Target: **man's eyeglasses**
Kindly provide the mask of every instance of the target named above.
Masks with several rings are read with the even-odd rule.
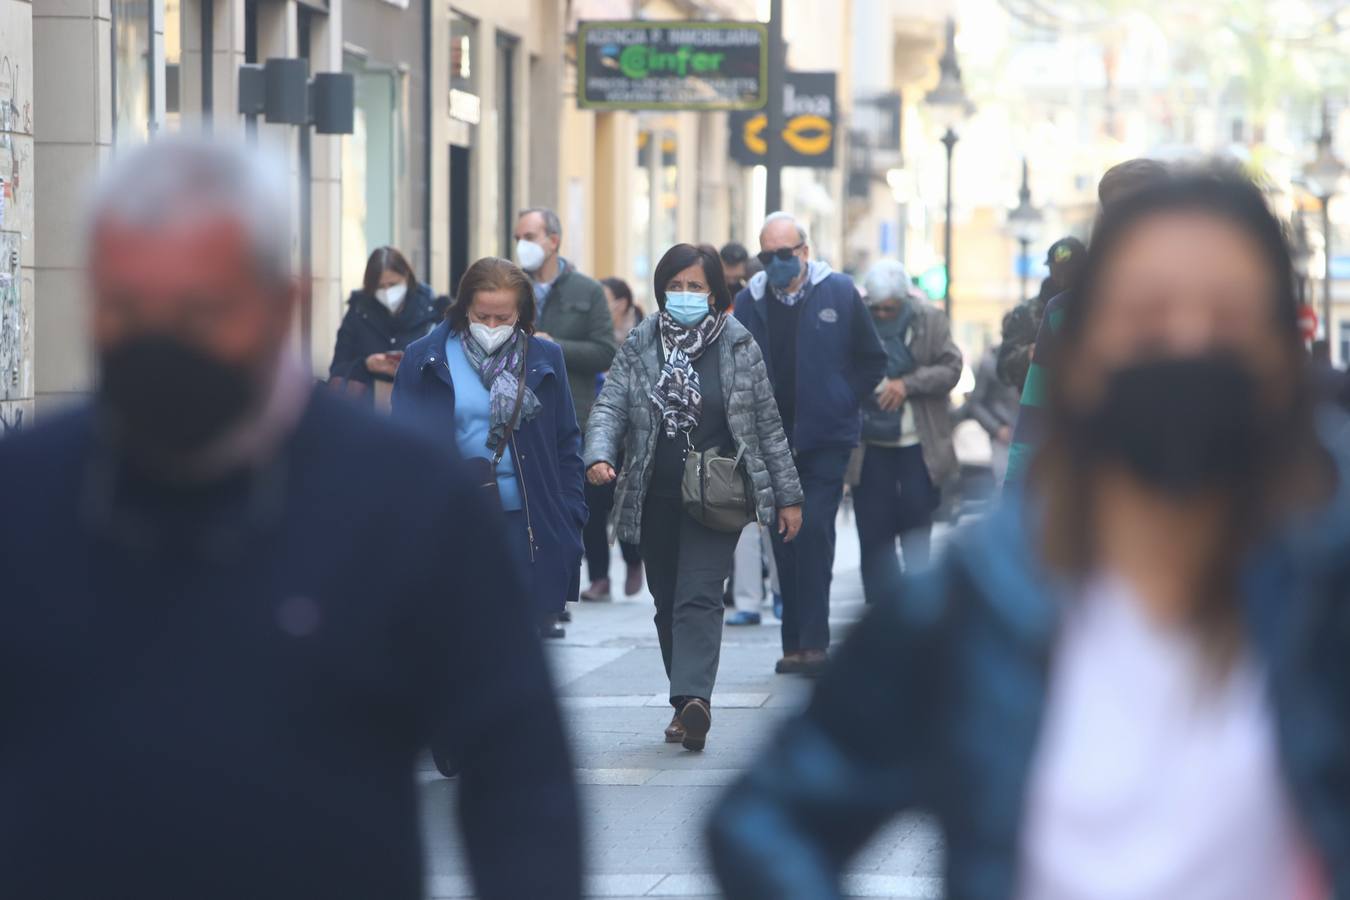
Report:
[[[762,251],[757,254],[759,261],[765,266],[769,265],[774,258],[784,261],[791,259],[795,252],[805,246],[805,241],[795,246],[780,248],[774,251]]]

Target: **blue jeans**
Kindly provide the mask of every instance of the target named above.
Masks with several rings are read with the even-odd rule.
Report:
[[[827,649],[830,643],[829,604],[836,539],[835,521],[843,490],[845,472],[852,448],[843,447],[816,450],[796,455],[795,461],[805,498],[802,529],[792,543],[783,543],[776,527],[772,529],[774,548],[783,602],[782,645],[785,653]]]

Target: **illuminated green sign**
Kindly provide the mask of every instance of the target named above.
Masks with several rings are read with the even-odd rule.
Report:
[[[584,108],[621,109],[750,110],[764,106],[767,65],[767,35],[765,26],[758,23],[666,21],[629,21],[625,22],[581,22],[578,27],[578,105]]]

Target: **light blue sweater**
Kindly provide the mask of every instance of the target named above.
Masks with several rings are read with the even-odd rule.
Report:
[[[489,393],[467,357],[460,336],[452,332],[446,343],[446,357],[455,389],[455,432],[460,453],[465,457],[491,459],[492,454],[487,445],[489,430]],[[509,511],[522,510],[522,501],[511,452],[509,446],[497,465],[497,477],[503,509]]]

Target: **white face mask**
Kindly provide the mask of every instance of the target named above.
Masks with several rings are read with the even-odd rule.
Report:
[[[515,330],[515,325],[502,325],[494,327],[490,327],[481,323],[470,323],[469,329],[472,338],[489,354],[493,353],[510,338]]]
[[[526,272],[534,272],[541,268],[546,260],[548,253],[546,249],[537,243],[520,239],[516,245],[516,257],[519,264]]]
[[[405,297],[407,292],[407,286],[405,282],[391,287],[378,289],[375,293],[376,298],[393,313],[400,305]]]

